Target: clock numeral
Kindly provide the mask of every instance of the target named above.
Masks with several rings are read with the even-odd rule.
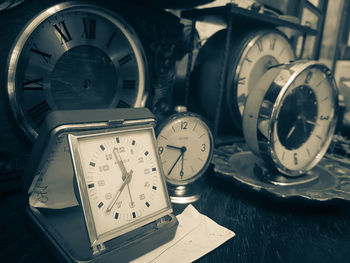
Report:
[[[112,33],[112,34],[108,41],[106,45],[107,48],[109,48],[116,34],[116,30],[115,29]]]
[[[81,35],[82,38],[93,39],[95,39],[96,27],[96,21],[95,19],[87,18],[83,17],[82,19],[83,23],[83,31]]]
[[[46,116],[50,111],[51,110],[47,102],[45,101],[40,102],[40,103],[28,110],[28,113],[33,121],[36,125],[40,125],[44,120]]]
[[[139,157],[138,160],[139,163],[143,163],[144,161],[143,157]]]
[[[298,165],[297,153],[294,153],[293,157],[294,159],[294,165]]]
[[[22,81],[22,89],[25,90],[43,90],[43,78],[35,79],[32,80],[27,78],[24,78]]]
[[[270,49],[273,50],[274,50],[276,41],[278,39],[274,38],[273,38],[270,44]]]
[[[40,50],[39,49],[36,44],[33,44],[33,46],[30,50],[30,51],[39,55],[43,58],[46,63],[48,63],[50,58],[51,58],[52,55],[47,53]]]
[[[105,185],[105,181],[103,180],[99,180],[98,183],[99,186],[104,186]]]
[[[185,121],[181,121],[181,129],[187,129],[187,122]]]
[[[309,71],[307,74],[306,78],[305,79],[305,83],[308,84],[312,76],[312,71]]]
[[[118,60],[120,66],[122,66],[128,62],[132,59],[132,56],[129,54],[128,54],[122,58]]]
[[[123,80],[122,83],[122,88],[125,89],[135,89],[136,85],[136,80]]]
[[[120,201],[116,203],[116,207],[119,208],[122,206],[122,201]]]
[[[144,168],[144,174],[146,175],[150,173],[150,169],[146,168],[145,170]]]
[[[144,184],[144,187],[150,187],[150,184],[147,180]]]
[[[320,116],[320,120],[329,120],[329,115],[326,116],[322,115]]]
[[[201,152],[204,152],[206,150],[206,146],[207,145],[203,144],[202,143]]]
[[[246,81],[245,83],[246,77],[241,77],[243,78],[239,78],[238,83],[238,85],[245,85]]]
[[[161,145],[159,148],[158,146],[158,154],[161,155],[163,153],[164,149]]]
[[[60,21],[58,24],[54,24],[53,26],[55,29],[57,33],[59,38],[60,38],[61,44],[62,45],[68,42],[72,39],[66,25],[64,21]]]
[[[140,200],[144,200],[145,198],[145,194],[140,194],[139,197]]]
[[[108,171],[110,167],[108,166],[110,165],[107,164],[99,166],[99,171],[101,172]]]
[[[128,103],[122,100],[119,100],[118,105],[117,103],[117,108],[129,108],[130,106]]]
[[[106,193],[105,195],[105,199],[108,200],[112,198],[112,194],[110,193]]]
[[[257,40],[256,43],[259,50],[261,53],[263,50],[263,46],[261,40]]]

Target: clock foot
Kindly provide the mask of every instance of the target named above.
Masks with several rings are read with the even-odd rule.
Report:
[[[195,202],[195,201],[199,200],[200,196],[199,191],[197,191],[197,187],[194,186],[196,185],[182,185],[184,186],[169,187],[169,193],[170,199],[172,203],[182,204],[186,204]]]

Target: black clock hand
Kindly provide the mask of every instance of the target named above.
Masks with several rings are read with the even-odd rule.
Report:
[[[166,145],[166,147],[176,149],[182,151],[183,151],[183,147],[179,147],[171,145]]]
[[[182,156],[183,154],[182,150],[180,154],[178,157],[171,168],[168,173],[169,176],[170,174],[177,163]]]

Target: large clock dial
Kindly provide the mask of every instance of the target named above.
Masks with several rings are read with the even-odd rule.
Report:
[[[52,110],[124,107],[133,107],[144,106],[147,82],[147,70],[144,52],[135,32],[120,16],[101,7],[90,4],[69,2],[59,4],[47,9],[38,15],[28,23],[18,37],[9,56],[8,62],[7,89],[12,110],[17,121],[24,132],[33,140],[37,137],[39,128],[47,114]]]
[[[225,89],[224,98],[222,101],[224,109],[222,112],[223,120],[227,126],[241,128],[244,108],[249,92],[259,81],[262,76],[270,67],[275,65],[289,62],[295,58],[293,49],[286,36],[281,32],[275,29],[253,29],[242,32],[233,32],[231,42],[228,53],[228,62],[225,71]],[[199,95],[195,97],[197,106],[207,119],[214,120],[219,98],[219,86],[221,82],[225,46],[227,35],[227,30],[221,30],[210,37],[210,38],[199,52],[197,63],[193,75],[193,83],[194,91]]]

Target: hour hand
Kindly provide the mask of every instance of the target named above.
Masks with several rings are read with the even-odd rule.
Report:
[[[171,145],[166,145],[167,149],[168,148],[176,149],[182,151],[182,147],[179,147]]]
[[[118,165],[119,166],[121,170],[123,175],[128,174],[128,173],[124,164],[121,158],[120,154],[118,150],[119,149],[115,147],[113,150],[113,155],[114,155]]]
[[[112,209],[117,201],[126,185],[130,183],[132,176],[133,170],[130,170],[129,174],[128,172],[123,182],[119,188],[114,198],[111,202],[109,206],[107,207],[106,212],[107,213],[109,213]]]

